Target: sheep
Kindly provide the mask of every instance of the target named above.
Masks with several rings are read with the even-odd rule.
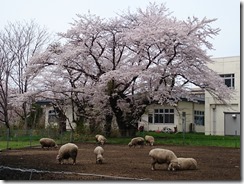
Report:
[[[101,146],[97,146],[94,150],[94,153],[96,157],[96,163],[102,164],[102,163],[104,160],[103,156],[104,150]]]
[[[66,159],[72,158],[73,160],[73,165],[77,164],[76,163],[76,159],[78,152],[78,146],[72,143],[69,143],[62,145],[59,150],[58,153],[57,157],[56,158],[59,162],[59,164],[63,164],[63,160]]]
[[[193,158],[177,158],[178,162],[178,164],[176,165],[173,163],[172,162],[169,166],[169,170],[175,171],[176,170],[193,170],[197,169],[197,161]]]
[[[44,147],[47,147],[49,150],[49,147],[52,147],[57,148],[58,147],[56,143],[53,139],[49,138],[41,138],[39,141],[41,145],[41,146],[44,150]]]
[[[149,135],[146,135],[145,138],[146,144],[150,144],[148,145],[153,146],[155,141],[154,137]]]
[[[173,151],[165,149],[160,148],[157,148],[150,150],[149,155],[152,159],[151,168],[151,170],[155,170],[155,165],[156,163],[161,164],[167,164],[168,166],[168,170],[170,170],[169,165],[170,163],[174,163],[174,165],[178,165],[178,162],[177,157]]]
[[[128,144],[129,147],[133,147],[131,146],[137,147],[135,146],[140,145],[141,148],[144,144],[144,138],[142,137],[134,137],[136,138],[132,138],[130,142]]]
[[[102,145],[106,144],[104,143],[108,141],[107,140],[103,135],[99,135],[99,134],[95,136],[96,140],[98,143],[98,144]]]

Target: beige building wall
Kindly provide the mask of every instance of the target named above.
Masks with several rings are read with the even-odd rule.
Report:
[[[146,111],[143,116],[142,114],[141,120],[138,125],[138,127],[143,126],[145,131],[161,131],[165,127],[171,128],[173,131],[175,126],[179,132],[183,132],[184,127],[186,132],[189,132],[191,124],[194,124],[194,110],[203,111],[204,111],[204,104],[190,102],[184,101],[182,101],[178,103],[177,108],[169,106],[163,106],[158,104],[154,104],[147,107]],[[148,114],[153,114],[154,109],[161,109],[164,108],[174,109],[174,123],[149,123],[148,120]],[[204,133],[205,129],[204,126],[198,125],[193,125],[194,127],[194,131],[196,132],[200,132]],[[186,125],[182,124],[182,113],[185,112],[186,114]]]
[[[235,76],[234,87],[234,94],[233,92],[234,99],[230,101],[230,103],[228,106],[221,104],[213,99],[211,95],[207,92],[205,94],[205,134],[208,135],[224,135],[224,112],[240,112],[240,56],[234,56],[236,57],[231,57],[213,58],[214,63],[208,64],[209,68],[210,68],[215,71],[219,74],[234,74]]]
[[[50,123],[49,116],[49,112],[52,111],[53,111],[53,106],[49,105],[46,105],[45,109],[44,107],[45,111],[45,127],[50,127],[48,126],[55,127],[55,126],[58,127],[58,123],[57,122],[53,122],[51,121]],[[69,122],[70,120],[71,124],[71,126],[74,128],[76,128],[76,124],[71,122],[74,122],[73,121],[72,115],[72,111],[71,106],[67,106],[64,110],[66,115],[68,119],[66,121],[66,128],[67,130],[71,130],[71,128]]]

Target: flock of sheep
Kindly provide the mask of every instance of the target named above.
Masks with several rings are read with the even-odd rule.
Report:
[[[155,170],[155,164],[167,164],[169,172],[171,169],[172,171],[179,170],[190,170],[197,169],[197,161],[193,158],[177,158],[177,157],[173,151],[166,149],[159,148],[155,148],[151,150],[150,149],[149,156],[150,156],[152,160],[151,165],[151,170]],[[71,158],[73,159],[73,164],[76,164],[76,159],[78,152],[78,146],[72,143],[69,143],[62,145],[59,150],[56,158],[60,164],[63,164],[63,161],[68,159]],[[102,135],[97,135],[95,136],[96,142],[100,145],[96,147],[95,146],[94,152],[97,164],[102,164],[104,160],[103,156],[104,152],[103,146],[107,141],[107,139]],[[142,137],[138,137],[132,138],[128,145],[131,149],[132,145],[134,147],[138,146],[143,147],[145,142],[147,146],[148,145],[153,146],[155,141],[155,140],[153,136],[145,135],[145,139]],[[48,147],[47,148],[53,147],[56,148],[58,147],[56,143],[53,139],[49,138],[43,138],[39,140],[42,148]]]

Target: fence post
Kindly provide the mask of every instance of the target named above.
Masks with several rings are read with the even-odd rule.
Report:
[[[30,129],[29,132],[30,145],[31,148],[32,145],[32,129]]]
[[[182,130],[183,140],[183,144],[185,144],[185,139],[186,125],[186,112],[182,112]]]
[[[7,128],[7,142],[6,149],[9,149],[9,145],[10,135],[10,130],[11,129]]]
[[[237,130],[235,130],[235,148],[237,148]]]

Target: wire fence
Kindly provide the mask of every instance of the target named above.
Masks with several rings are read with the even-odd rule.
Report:
[[[30,147],[35,146],[41,146],[39,142],[40,138],[46,137],[54,139],[56,143],[60,145],[69,142],[88,142],[95,141],[94,135],[88,132],[84,133],[71,132],[73,131],[60,132],[56,129],[47,128],[45,129],[28,129],[30,130],[12,129],[0,128],[0,150],[16,148]],[[136,136],[146,137],[144,136],[148,134],[155,136],[155,145],[160,144],[182,145],[203,146],[218,146],[225,147],[240,148],[240,136],[236,135],[230,136],[225,136],[205,135],[202,133],[189,133],[183,132],[171,133],[157,132],[137,131]],[[112,137],[107,137],[109,143],[129,144],[128,143],[132,137],[125,137],[123,138],[119,136],[118,132],[116,133],[111,133]]]
[[[57,131],[59,130],[53,129],[31,129],[27,130],[13,129],[9,129],[4,128],[0,129],[0,150],[4,149],[8,149],[22,147],[30,147],[38,145],[40,145],[39,140],[44,137],[46,137],[51,138],[55,140],[57,144],[62,144],[68,142],[73,142],[74,140],[74,134],[72,131],[62,132]]]

